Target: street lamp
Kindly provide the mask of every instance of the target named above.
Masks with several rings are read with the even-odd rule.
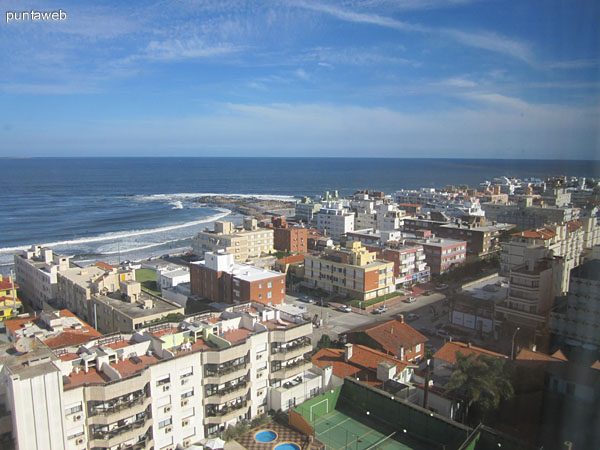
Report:
[[[511,342],[511,360],[514,360],[514,343],[517,332],[520,330],[520,327],[517,327],[513,334]]]

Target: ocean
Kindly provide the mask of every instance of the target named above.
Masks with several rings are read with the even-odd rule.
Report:
[[[532,177],[560,174],[575,176],[600,177],[600,161],[572,161],[437,159],[278,158],[212,158],[60,158],[2,159],[4,169],[0,184],[3,194],[3,219],[0,223],[0,271],[5,273],[12,262],[13,254],[35,243],[44,244],[63,254],[72,255],[83,263],[99,260],[111,262],[142,259],[191,248],[191,237],[214,221],[228,217],[230,210],[206,207],[193,200],[208,194],[223,194],[280,199],[286,200],[298,196],[312,196],[337,189],[344,196],[362,188],[390,193],[402,188],[437,187],[462,184],[478,186],[480,182],[499,176]]]

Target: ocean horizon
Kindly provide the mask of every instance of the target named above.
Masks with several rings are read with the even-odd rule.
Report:
[[[230,210],[205,206],[196,201],[198,197],[209,195],[255,196],[284,200],[302,196],[313,196],[337,189],[344,196],[363,189],[383,191],[390,194],[399,189],[434,188],[462,184],[476,187],[483,181],[502,176],[523,178],[556,175],[600,177],[600,161],[426,158],[190,157],[36,157],[32,158],[3,158],[4,174],[0,181],[4,196],[5,220],[0,223],[0,264],[5,267],[11,264],[14,253],[35,243],[48,245],[58,252],[92,260],[140,259],[163,254],[174,249],[191,248],[191,239],[196,233],[216,220],[228,218]]]

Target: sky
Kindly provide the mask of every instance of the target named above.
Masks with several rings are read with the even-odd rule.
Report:
[[[534,1],[458,0],[300,0],[238,1],[234,0],[88,1],[2,1],[0,24],[0,156],[288,156],[600,159],[600,3],[596,0]],[[10,12],[63,10],[65,21],[7,20]]]

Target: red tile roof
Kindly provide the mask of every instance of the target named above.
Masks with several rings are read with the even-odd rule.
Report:
[[[10,277],[9,277],[1,280],[0,281],[0,290],[12,290],[12,283],[10,279]],[[15,281],[14,285],[15,289],[18,289],[19,287],[17,283]]]
[[[429,340],[423,335],[409,325],[393,318],[387,321],[370,324],[355,328],[346,332],[348,334],[360,332],[364,332],[381,346],[384,351],[394,354],[399,352],[400,346],[404,346],[406,350],[418,344],[423,344]]]
[[[567,230],[568,232],[572,232],[577,230],[581,228],[583,226],[581,222],[577,221],[568,221],[570,222],[566,222]]]
[[[544,353],[534,351],[527,349],[522,349],[516,357],[516,360],[523,361],[537,361],[560,362],[565,362],[567,361],[562,352],[558,351],[553,355],[549,355]]]
[[[524,237],[530,239],[540,239],[547,240],[552,238],[556,236],[556,234],[553,230],[546,228],[540,229],[532,229],[517,233],[513,233],[513,236],[517,236]]]
[[[482,348],[459,342],[448,342],[439,350],[434,354],[434,358],[439,359],[454,364],[456,363],[456,353],[459,352],[464,355],[474,354],[477,356],[482,355],[503,358],[508,358],[508,356]]]
[[[62,346],[82,344],[93,338],[102,336],[103,335],[67,309],[62,309],[59,313],[61,317],[72,317],[77,319],[81,323],[82,327],[77,329],[73,328],[64,328],[61,333],[44,340],[42,336],[39,336],[47,346],[51,348],[64,347]],[[4,322],[6,327],[9,331],[13,335],[27,323],[32,322],[44,329],[44,325],[40,323],[40,315],[30,317],[8,320]]]
[[[105,263],[101,261],[99,261],[95,263],[94,266],[99,268],[103,270],[111,271],[116,268],[115,267],[109,264]]]
[[[348,376],[355,377],[370,384],[382,384],[377,379],[377,364],[382,361],[387,361],[397,366],[396,374],[398,374],[411,365],[386,354],[362,345],[352,345],[352,356],[348,362],[345,361],[345,349],[323,348],[312,357],[313,364],[321,368],[328,366],[333,366],[333,374],[341,378]]]

